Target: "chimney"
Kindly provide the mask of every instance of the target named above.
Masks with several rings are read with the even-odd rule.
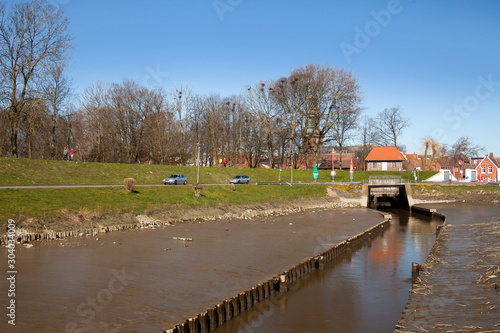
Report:
[[[492,158],[494,157],[493,153],[490,153],[489,157]]]

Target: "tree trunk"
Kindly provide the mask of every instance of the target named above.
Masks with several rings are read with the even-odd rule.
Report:
[[[55,159],[56,153],[56,116],[55,113],[52,117],[52,122],[51,133],[52,137],[50,143],[50,153],[53,160]]]
[[[17,126],[14,126],[14,124],[12,124],[11,129],[11,140],[12,156],[17,158],[18,156],[18,147],[17,142],[18,134],[18,130]]]
[[[422,165],[423,170],[426,171],[427,171],[427,163],[428,149],[428,145],[425,146],[424,155],[424,159]]]
[[[342,170],[343,154],[342,148],[343,146],[339,144],[339,170]],[[333,168],[335,167],[333,166],[332,166]]]

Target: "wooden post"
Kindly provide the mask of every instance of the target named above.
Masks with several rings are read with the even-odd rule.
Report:
[[[209,328],[207,324],[207,313],[200,313],[198,316],[198,321],[200,324],[200,332],[203,333],[207,333],[209,332]]]
[[[325,268],[325,260],[324,256],[319,256],[318,259],[318,267],[321,271],[322,270]]]
[[[280,292],[282,293],[286,293],[288,290],[288,279],[286,274],[283,274],[279,276],[280,280]]]
[[[419,274],[420,269],[420,265],[418,263],[412,262],[412,282],[414,283],[416,280]]]

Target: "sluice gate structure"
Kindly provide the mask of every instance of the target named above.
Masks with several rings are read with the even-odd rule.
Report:
[[[414,203],[412,196],[411,184],[405,183],[400,176],[374,176],[369,178],[368,184],[363,184],[361,204],[364,207],[375,209],[386,206],[396,206],[410,211]]]

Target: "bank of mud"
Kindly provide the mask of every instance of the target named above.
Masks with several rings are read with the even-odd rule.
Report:
[[[219,305],[248,290],[250,294],[247,303],[240,301],[239,310],[267,294],[264,285],[275,277],[289,274],[290,281],[311,269],[322,254],[345,241],[343,246],[347,249],[347,240],[377,225],[383,218],[380,213],[364,208],[324,209],[319,208],[285,216],[270,216],[265,218],[229,219],[195,223],[180,223],[169,226],[128,230],[101,234],[91,237],[69,237],[62,239],[36,242],[17,246],[16,250],[19,290],[16,299],[20,306],[19,310],[23,315],[16,324],[16,332],[29,332],[43,327],[46,331],[89,332],[120,331],[125,332],[157,332],[168,329]],[[0,322],[0,331],[7,330],[6,322]],[[8,249],[1,247],[0,255],[5,256]],[[1,284],[0,293],[6,294],[5,284]],[[95,300],[97,309],[89,301]],[[124,279],[118,281],[117,275]]]
[[[442,202],[457,202],[461,204],[488,204],[497,206],[500,206],[500,186],[486,186],[464,185],[436,185],[420,184],[418,185],[412,185],[412,192],[413,198],[425,201]]]
[[[435,244],[425,263],[418,267],[419,275],[415,280],[410,293],[407,305],[394,332],[500,332],[500,225],[499,221],[485,222],[497,218],[493,215],[479,216],[483,206],[479,205],[471,205],[470,209],[476,210],[478,214],[476,221],[462,221],[454,215],[446,224],[439,228]],[[448,206],[445,211],[452,208]]]
[[[350,253],[352,249],[359,246],[364,242],[368,242],[378,234],[382,232],[390,226],[390,215],[381,214],[384,220],[378,224],[360,233],[349,238],[334,246],[323,251],[312,257],[310,257],[268,280],[258,284],[250,289],[243,291],[232,297],[227,299],[183,322],[179,323],[172,328],[163,332],[165,333],[207,333],[214,330],[220,326],[262,302],[269,299],[273,302],[280,298],[280,295],[287,293],[290,287],[296,282],[317,270],[324,270],[326,265],[340,256],[346,253]]]
[[[101,233],[139,228],[152,228],[183,223],[191,223],[220,220],[241,219],[247,220],[261,217],[280,216],[315,210],[338,209],[360,207],[359,199],[327,196],[320,198],[306,198],[289,201],[277,201],[257,204],[243,205],[220,205],[216,207],[207,207],[195,209],[169,210],[152,210],[143,214],[126,213],[110,215],[97,218],[89,212],[82,212],[75,222],[62,218],[44,223],[37,221],[37,228],[32,228],[30,224],[22,223],[16,227],[16,240],[20,243],[27,243],[39,240],[81,236],[89,236]],[[0,237],[0,246],[8,243],[8,235],[3,233]]]

